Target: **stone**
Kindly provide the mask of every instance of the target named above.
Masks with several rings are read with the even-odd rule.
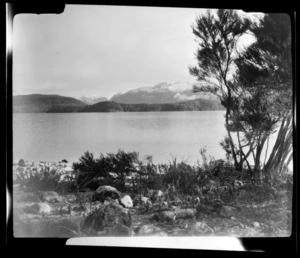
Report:
[[[117,225],[123,226],[130,227],[132,223],[132,219],[129,211],[121,206],[115,203],[109,203],[109,204],[101,206],[86,217],[83,222],[83,229],[87,229],[91,228],[96,231],[102,231],[106,228],[112,228],[116,226]]]
[[[40,191],[40,195],[39,197],[42,202],[47,202],[51,203],[58,202],[63,202],[64,198],[57,193],[58,192],[50,191],[42,191],[41,193]]]
[[[44,215],[42,214],[47,214],[51,213],[53,209],[52,208],[49,204],[45,203],[36,203],[34,204],[25,206],[23,210],[27,213],[37,214]]]
[[[200,198],[198,197],[194,197],[196,198],[192,198],[194,199],[192,200],[194,205],[199,205],[200,203]]]
[[[253,222],[253,226],[256,228],[260,227],[260,223],[258,222]]]
[[[142,196],[141,199],[141,201],[142,205],[146,205],[148,201],[149,201],[151,200],[147,197]]]
[[[176,217],[176,215],[174,211],[162,211],[164,212],[160,212],[159,215],[159,221],[167,221],[172,222],[170,221],[175,221]]]
[[[76,212],[80,212],[85,211],[85,207],[81,206],[74,206],[73,208],[72,206],[72,211]]]
[[[131,197],[129,195],[125,195],[123,198],[119,199],[120,204],[124,207],[127,208],[131,208],[133,207],[133,203]]]
[[[235,207],[229,206],[222,206],[220,210],[219,215],[222,217],[229,218],[233,216],[234,218],[237,212],[237,209]]]
[[[189,234],[193,235],[206,234],[214,234],[214,230],[209,226],[208,226],[206,222],[202,221],[203,222],[197,222],[191,226],[189,230]]]
[[[151,225],[147,225],[140,224],[135,230],[136,236],[167,236],[167,233],[158,227]]]
[[[99,196],[99,200],[101,200],[103,202],[108,197],[115,199],[117,199],[121,197],[121,193],[115,188],[107,185],[102,185],[104,186],[99,186],[96,191],[96,192]]]
[[[145,206],[147,211],[150,211],[148,210],[152,209],[153,206],[151,201],[149,200],[147,201]]]
[[[174,212],[176,216],[176,218],[192,218],[196,216],[197,212],[197,211],[198,210],[189,208],[187,209],[180,209],[178,208],[174,210]]]

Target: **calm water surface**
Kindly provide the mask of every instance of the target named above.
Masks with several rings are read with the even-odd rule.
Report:
[[[226,134],[224,123],[224,111],[191,111],[187,112],[141,112],[119,113],[47,113],[13,114],[13,159],[15,163],[22,158],[29,161],[59,161],[66,159],[71,162],[77,161],[85,151],[90,151],[97,157],[102,153],[116,152],[120,149],[127,151],[137,151],[141,160],[144,160],[147,155],[152,155],[154,163],[167,162],[175,158],[179,161],[183,160],[192,164],[202,160],[199,151],[206,146],[207,154],[217,158],[225,158],[225,154],[219,143]]]

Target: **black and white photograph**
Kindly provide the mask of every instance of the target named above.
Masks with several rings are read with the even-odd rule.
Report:
[[[12,27],[12,160],[13,234],[15,238],[57,238],[120,237],[127,239],[138,237],[142,239],[180,237],[234,237],[241,238],[289,237],[292,232],[292,207],[294,163],[293,154],[294,115],[292,41],[291,17],[285,13],[250,12],[240,9],[215,9],[168,7],[66,4],[63,12],[46,14],[24,13],[14,16]]]

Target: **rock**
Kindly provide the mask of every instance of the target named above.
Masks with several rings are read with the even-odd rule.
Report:
[[[140,224],[135,230],[136,235],[139,236],[167,236],[167,233],[158,227],[151,225],[146,225]]]
[[[85,208],[82,206],[74,206],[72,209],[72,211],[77,212],[85,211]]]
[[[192,201],[194,205],[199,205],[200,203],[200,198],[199,197],[195,197],[195,199],[194,197]]]
[[[145,206],[147,211],[149,211],[153,206],[151,201],[149,200],[147,201]]]
[[[103,205],[101,206],[86,217],[83,222],[83,229],[87,229],[91,228],[96,231],[102,231],[106,228],[114,228],[116,225],[125,226],[129,228],[131,226],[132,222],[131,216],[128,210],[124,208],[120,205],[114,203],[110,203],[107,205]]]
[[[197,213],[196,209],[190,209],[192,208],[186,209],[178,209],[178,208],[174,210],[174,212],[176,216],[176,218],[192,218],[197,215],[195,214]]]
[[[48,214],[52,212],[52,207],[46,203],[34,203],[36,204],[29,205],[24,207],[23,211],[27,213],[38,214]]]
[[[164,193],[160,190],[149,189],[147,190],[148,192],[147,194],[148,196],[151,200],[153,203],[158,201],[161,200],[162,196],[163,198]]]
[[[258,222],[253,222],[253,226],[256,228],[259,228],[260,227],[260,223]]]
[[[176,215],[174,211],[162,211],[164,212],[160,212],[159,215],[159,221],[167,221],[172,222],[170,221],[175,221],[176,217]]]
[[[235,207],[229,206],[222,206],[220,210],[219,215],[222,217],[229,218],[233,216],[234,218],[235,214],[236,216],[237,210]]]
[[[189,230],[189,234],[193,235],[204,234],[214,234],[214,230],[205,223],[207,222],[195,222],[197,223],[193,224]]]
[[[58,194],[57,192],[51,191],[44,191],[40,193],[40,197],[39,197],[41,201],[46,202],[51,202],[49,203],[58,202],[63,202],[63,197]]]
[[[148,201],[149,201],[151,200],[147,197],[142,196],[141,199],[141,201],[142,205],[146,205]]]
[[[24,159],[20,159],[18,163],[18,166],[25,167],[26,165]]]
[[[120,204],[124,207],[127,208],[131,208],[133,207],[133,203],[131,197],[129,195],[125,195],[123,198],[119,199]]]
[[[182,204],[182,200],[180,198],[176,197],[175,196],[173,201],[170,202],[175,205],[175,206],[180,205]]]
[[[121,193],[115,188],[110,186],[104,185],[103,186],[99,186],[96,191],[100,198],[98,199],[101,200],[103,202],[108,197],[110,197],[114,199],[117,199],[121,197]]]

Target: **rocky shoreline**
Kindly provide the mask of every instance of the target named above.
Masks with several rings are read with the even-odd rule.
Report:
[[[241,191],[235,202],[230,204],[222,203],[216,203],[212,205],[206,205],[201,196],[185,200],[181,198],[166,199],[167,192],[149,189],[144,195],[127,192],[123,193],[110,186],[100,186],[94,191],[86,189],[76,192],[45,190],[37,190],[33,187],[18,183],[18,174],[22,173],[24,178],[38,173],[55,171],[61,181],[68,181],[72,176],[73,169],[67,161],[63,162],[24,162],[13,166],[14,175],[13,196],[13,220],[15,237],[60,237],[65,238],[91,236],[227,236],[249,237],[256,236],[260,237],[269,236],[289,236],[291,228],[291,192],[284,188],[278,197],[260,201],[254,198],[258,193]]]

